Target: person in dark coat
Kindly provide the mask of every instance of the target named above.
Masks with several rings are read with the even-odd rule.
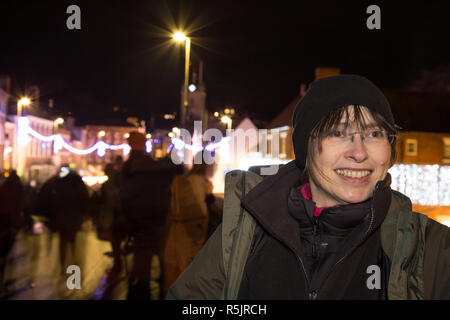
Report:
[[[121,273],[122,269],[121,252],[121,244],[125,237],[125,223],[119,195],[121,181],[120,172],[114,164],[110,163],[105,166],[105,175],[109,178],[106,182],[102,184],[101,191],[101,206],[99,223],[105,228],[107,229],[102,231],[106,233],[106,237],[111,243],[113,255],[113,265],[108,274],[110,278],[113,278]]]
[[[131,132],[128,139],[131,150],[128,160],[123,164],[122,173],[122,182],[120,196],[128,234],[133,240],[134,257],[129,286],[128,299],[150,299],[150,270],[153,255],[160,256],[164,225],[168,213],[170,202],[170,186],[172,179],[176,172],[176,167],[173,163],[166,161],[157,161],[151,158],[146,152],[144,134],[137,132]]]
[[[14,170],[7,173],[7,178],[5,179],[0,187],[0,286],[3,286],[3,278],[7,257],[14,243],[17,234],[23,223],[22,209],[23,193],[23,186],[20,179]]]
[[[60,240],[60,257],[61,273],[65,274],[67,265],[76,264],[75,245],[75,238],[76,234],[81,228],[83,221],[87,214],[89,203],[89,195],[88,190],[81,177],[67,166],[62,166],[60,172],[45,182],[40,191],[38,196],[36,210],[37,214],[47,217],[50,230],[59,234]],[[67,248],[71,255],[71,259],[70,263],[66,265]]]

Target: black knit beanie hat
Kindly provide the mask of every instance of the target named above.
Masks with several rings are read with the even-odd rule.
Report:
[[[357,75],[350,75],[344,74],[316,80],[312,83],[306,93],[298,103],[293,115],[293,126],[294,130],[292,135],[295,158],[296,165],[301,169],[305,168],[308,145],[309,135],[318,122],[332,111],[345,106],[359,104],[367,107],[377,112],[390,124],[394,126],[394,120],[389,103],[381,91],[370,81],[364,77]]]

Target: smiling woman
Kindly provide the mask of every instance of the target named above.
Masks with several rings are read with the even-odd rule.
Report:
[[[293,118],[293,140],[295,160],[285,165],[274,175],[264,179],[250,172],[232,171],[226,175],[223,222],[191,264],[174,284],[168,294],[168,298],[201,299],[349,299],[379,300],[384,299],[450,299],[450,233],[448,228],[412,210],[410,198],[390,189],[391,177],[388,170],[395,161],[396,127],[388,101],[377,87],[366,78],[355,75],[340,75],[316,80],[296,106]]]

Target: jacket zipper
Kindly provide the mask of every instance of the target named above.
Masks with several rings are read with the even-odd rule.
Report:
[[[374,213],[373,204],[375,200],[375,199],[372,200],[371,211],[371,217],[370,222],[368,228],[361,239],[356,246],[355,246],[346,254],[340,259],[336,262],[330,270],[325,278],[325,279],[324,283],[332,273],[336,266],[339,264],[347,257],[365,240],[367,235],[370,231],[372,227],[374,219]],[[309,296],[309,300],[313,300],[317,299],[317,297],[321,288],[322,288],[323,284],[316,290],[314,290],[310,291]],[[378,185],[376,185],[373,194],[378,189]]]
[[[306,279],[308,288],[308,296],[307,294],[309,300],[316,300],[318,296],[320,290],[323,284],[316,290],[311,290],[311,283],[307,273],[303,262],[301,258],[294,250],[294,249],[285,243],[285,244],[295,255],[300,263]],[[325,280],[326,281],[333,271],[334,268],[339,264],[359,246],[361,242],[363,242],[371,229],[373,224],[374,219],[373,204],[375,199],[373,199],[371,206],[371,218],[369,226],[364,235],[357,245],[355,246],[345,255],[337,262],[334,265],[330,270]],[[270,228],[268,228],[262,224],[269,232],[274,238],[278,239],[278,237],[270,232]],[[374,189],[374,195],[380,185],[377,184]],[[249,212],[252,213],[252,210],[248,210],[248,208],[244,208]],[[317,229],[313,229],[313,233],[317,231]],[[313,222],[315,218],[317,217],[313,217]],[[314,244],[313,249],[314,251]],[[314,243],[315,245],[315,240]]]
[[[316,259],[317,257],[317,244],[318,226],[318,217],[314,216],[313,217],[313,236],[312,253],[312,258]]]

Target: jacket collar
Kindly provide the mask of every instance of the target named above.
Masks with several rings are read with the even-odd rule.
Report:
[[[300,230],[296,221],[288,212],[288,198],[291,187],[298,183],[302,171],[296,166],[293,160],[279,169],[278,173],[266,178],[252,189],[248,193],[242,201],[242,205],[262,226],[266,231],[274,237],[280,240],[294,251],[298,256],[302,255],[300,239]]]

